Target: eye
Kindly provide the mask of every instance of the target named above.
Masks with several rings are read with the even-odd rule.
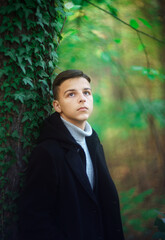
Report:
[[[72,92],[67,95],[70,97],[76,96],[75,95],[75,93]]]
[[[84,95],[89,96],[87,95],[91,95],[91,92],[89,91],[84,91]]]

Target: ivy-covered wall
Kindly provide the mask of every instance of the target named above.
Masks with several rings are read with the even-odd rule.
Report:
[[[16,216],[15,198],[17,198],[21,182],[21,177],[27,164],[27,158],[37,138],[40,126],[44,118],[51,113],[51,102],[52,98],[51,85],[55,75],[54,72],[58,58],[56,51],[61,38],[60,34],[63,24],[65,16],[62,0],[10,0],[6,1],[2,0],[0,3],[0,68],[0,133],[0,240],[8,239],[7,233],[12,232],[13,240],[16,233],[14,224]]]

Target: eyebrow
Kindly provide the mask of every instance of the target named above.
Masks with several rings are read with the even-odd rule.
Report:
[[[64,94],[64,95],[68,92],[74,91],[78,91],[75,89],[69,89],[65,91]],[[82,90],[90,90],[91,92],[91,88],[85,88]]]

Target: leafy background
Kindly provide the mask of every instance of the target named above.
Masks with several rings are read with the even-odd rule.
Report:
[[[110,170],[117,187],[120,194],[123,222],[126,239],[164,239],[164,231],[153,235],[157,230],[158,221],[155,222],[156,215],[160,220],[163,226],[163,217],[162,212],[165,211],[164,191],[165,183],[165,153],[164,148],[165,126],[165,75],[164,71],[165,41],[164,37],[165,33],[164,26],[165,23],[163,5],[165,1],[150,1],[146,0],[126,1],[113,0],[109,1],[65,1],[65,7],[68,14],[62,35],[62,40],[58,49],[59,61],[56,72],[67,69],[81,69],[92,77],[92,85],[94,96],[94,102],[95,106],[93,114],[89,121],[93,127],[98,133],[103,143],[107,161]]]

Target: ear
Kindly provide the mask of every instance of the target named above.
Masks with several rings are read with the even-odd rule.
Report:
[[[53,108],[54,108],[56,112],[61,113],[61,108],[60,104],[58,100],[53,100]]]

